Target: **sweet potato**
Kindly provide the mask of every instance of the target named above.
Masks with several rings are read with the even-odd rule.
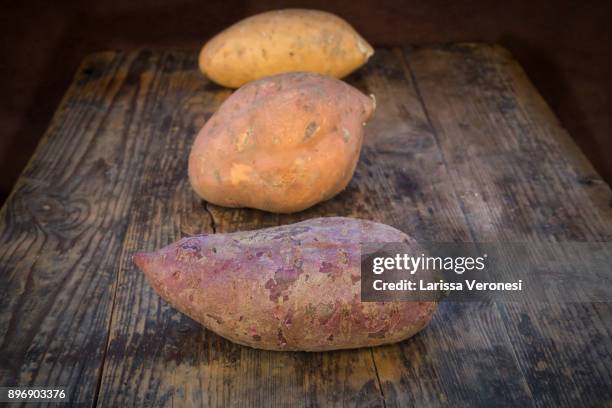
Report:
[[[231,26],[207,42],[201,51],[199,59],[200,69],[213,81],[224,86],[236,88],[250,81],[263,77],[286,72],[301,71],[315,72],[341,78],[364,64],[373,53],[372,47],[344,20],[330,13],[314,10],[288,9],[267,12],[250,17]]]
[[[327,76],[309,73],[288,73],[261,79],[245,85],[229,97],[199,132],[191,151],[189,161],[189,176],[193,189],[207,201],[227,207],[248,207],[283,213],[299,211],[332,197],[345,188],[352,176],[359,156],[363,137],[363,126],[374,110],[374,101],[344,82]]]
[[[337,217],[313,219],[295,224],[252,231],[223,234],[201,235],[183,239],[154,253],[141,253],[134,255],[134,260],[158,294],[176,308],[220,335],[236,343],[262,349],[316,351],[374,346],[400,341],[414,335],[428,324],[436,308],[436,302],[360,302],[360,243],[393,242],[415,243],[407,235],[389,226],[369,221]]]

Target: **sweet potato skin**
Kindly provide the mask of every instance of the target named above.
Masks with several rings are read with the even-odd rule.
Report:
[[[308,73],[289,73],[270,77],[249,83],[230,96],[199,132],[192,147],[189,160],[189,178],[194,191],[207,201],[226,207],[250,207],[272,212],[287,213],[299,211],[332,197],[344,189],[352,177],[360,154],[364,131],[363,127],[375,108],[374,101],[346,83],[327,76]]]
[[[371,46],[344,20],[332,14],[323,11],[299,9],[286,9],[267,12],[247,18],[233,25],[214,37],[202,48],[199,58],[200,69],[213,81],[226,87],[237,88],[248,82],[263,77],[287,72],[300,71],[314,72],[341,78],[363,65],[374,52]]]
[[[428,324],[436,308],[436,302],[408,302],[360,303],[360,242],[414,242],[409,236],[389,226],[369,221],[338,217],[314,219],[286,226],[228,234],[202,235],[183,239],[156,252],[135,254],[134,260],[158,294],[180,311],[222,336],[236,343],[262,349],[317,351],[375,346],[400,341],[412,336]]]

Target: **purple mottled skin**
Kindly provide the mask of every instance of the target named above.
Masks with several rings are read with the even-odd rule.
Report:
[[[234,342],[261,349],[318,351],[373,346],[401,341],[415,334],[428,324],[436,308],[436,302],[408,302],[362,303],[360,299],[360,243],[365,242],[415,242],[404,233],[384,224],[349,218],[332,217],[314,219],[290,225],[229,234],[200,235],[183,239],[154,253],[137,253],[133,259],[159,295],[179,310],[218,334]]]

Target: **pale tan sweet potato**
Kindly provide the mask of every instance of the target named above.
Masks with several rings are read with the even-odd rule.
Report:
[[[286,72],[301,71],[315,72],[341,78],[347,75],[365,63],[374,52],[371,46],[344,20],[330,13],[315,10],[287,9],[267,12],[250,17],[231,26],[207,42],[201,51],[199,59],[200,69],[214,82],[228,87],[237,88],[250,81],[263,77]]]
[[[189,176],[192,187],[202,198],[215,204],[230,207],[247,207],[282,213],[297,212],[332,197],[345,188],[353,175],[359,156],[363,138],[363,127],[374,110],[374,101],[344,82],[327,76],[309,73],[288,73],[265,78],[247,84],[230,96],[199,132],[191,151],[189,161]]]
[[[360,243],[415,242],[407,235],[389,226],[369,221],[347,218],[331,217],[313,219],[295,224],[259,230],[226,234],[202,235],[183,239],[156,252],[135,254],[134,260],[158,294],[180,311],[222,336],[234,342],[252,347],[273,350],[294,350],[317,351],[375,346],[400,341],[412,336],[428,324],[436,308],[436,302],[360,302]]]

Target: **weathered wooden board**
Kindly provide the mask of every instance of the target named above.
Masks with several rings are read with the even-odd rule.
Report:
[[[289,223],[313,217],[339,215],[371,219],[393,225],[423,240],[452,241],[610,241],[612,237],[612,194],[562,128],[519,67],[504,50],[494,46],[465,44],[414,49],[379,50],[369,64],[346,80],[365,92],[377,94],[378,110],[368,126],[361,160],[350,186],[336,198],[301,213],[281,216],[253,210],[226,209],[202,202],[191,192],[186,174],[187,154],[197,131],[230,93],[198,74],[196,53],[166,52],[111,52],[92,55],[84,61],[42,142],[0,214],[0,385],[68,387],[73,402],[104,406],[178,405],[303,406],[595,406],[612,403],[611,312],[609,304],[442,304],[430,327],[411,340],[385,347],[325,353],[283,353],[254,350],[227,342],[171,308],[153,292],[131,261],[131,254],[140,249],[152,250],[191,233],[226,232]]]
[[[591,241],[609,242],[612,237],[612,214],[610,189],[599,178],[568,137],[518,65],[505,50],[495,47],[463,47],[407,51],[407,57],[426,111],[444,157],[456,194],[464,211],[472,240],[482,242]],[[612,403],[612,317],[610,305],[602,304],[567,303],[547,304],[531,302],[518,304],[498,304],[520,367],[525,376],[534,401],[539,406],[597,406],[605,402]]]

